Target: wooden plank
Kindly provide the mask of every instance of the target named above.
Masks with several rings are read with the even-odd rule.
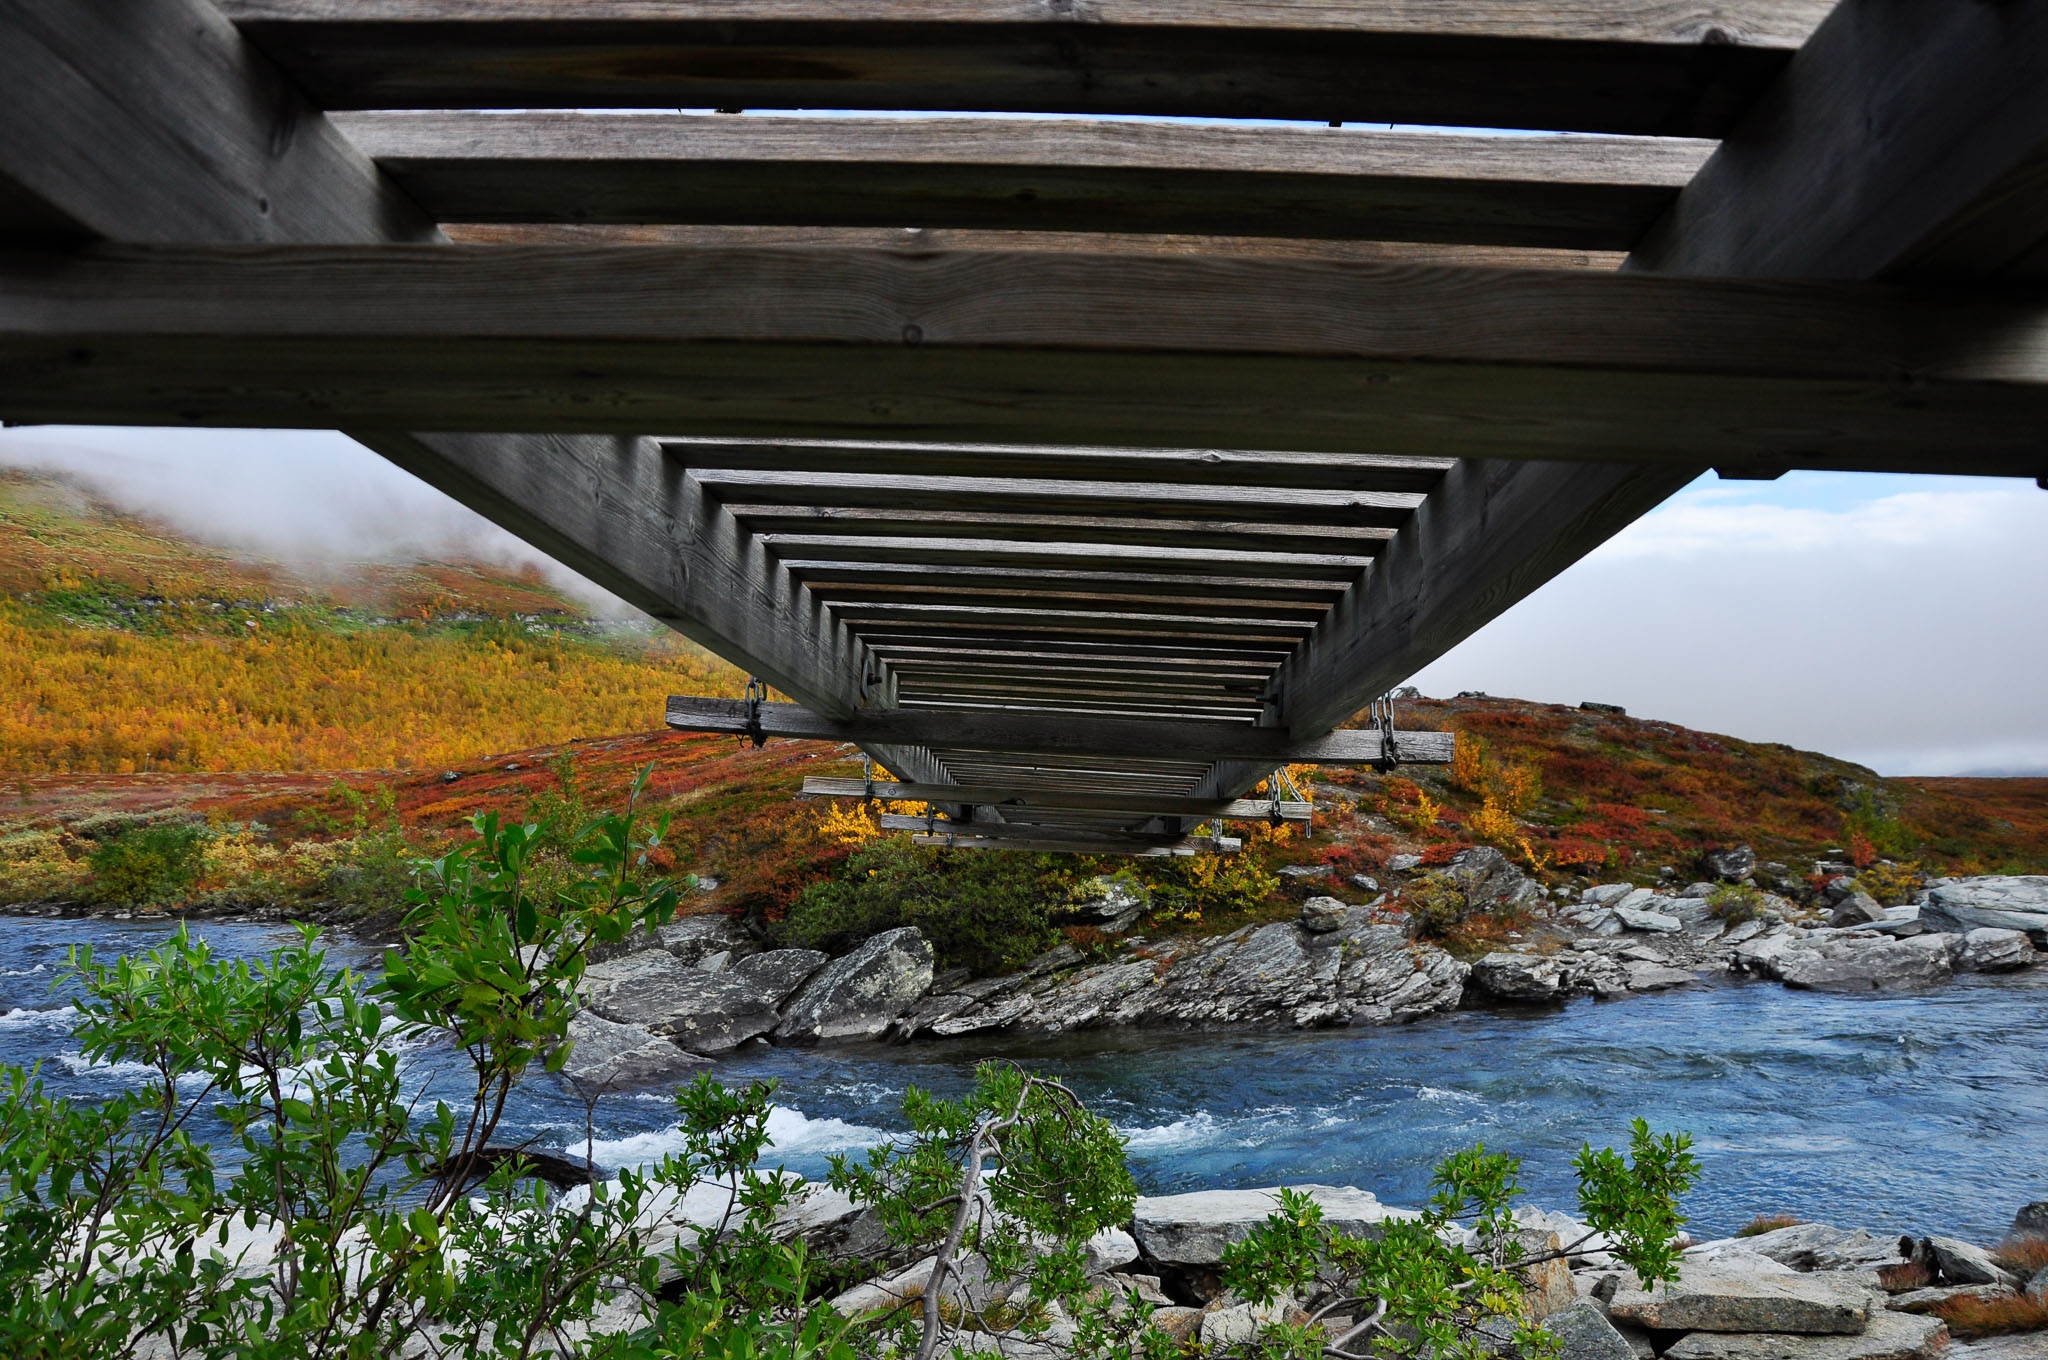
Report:
[[[1318,490],[1427,494],[1456,460],[1354,453],[1307,453],[1269,450],[1163,450],[819,440],[741,441],[671,437],[662,441],[664,450],[690,468],[805,473],[861,473],[906,476],[990,475],[1032,479],[1172,484],[1176,486],[1285,487]]]
[[[1091,632],[1162,632],[1188,637],[1240,636],[1280,640],[1304,635],[1316,626],[1316,618],[1228,613],[1194,614],[1101,607],[1058,608],[1042,605],[999,605],[979,603],[909,603],[897,601],[848,601],[832,604],[832,614],[860,630],[902,625],[922,629],[956,623],[1069,630],[1076,636]]]
[[[1138,849],[1105,839],[1080,836],[1036,840],[1006,839],[967,835],[914,833],[911,837],[912,844],[950,850],[975,851],[1003,851],[1027,853],[1063,853],[1151,858],[1187,858],[1197,854],[1234,853],[1241,849],[1241,841],[1235,838],[1186,837],[1171,845]]]
[[[1197,115],[1716,136],[1726,127],[1826,12],[1823,0],[1697,0],[1678,3],[1398,0],[1366,6],[1326,1],[1095,0],[1083,9],[1028,0],[759,0],[742,7],[725,0],[228,0],[223,8],[326,108],[735,108],[946,109]]]
[[[897,252],[966,251],[1136,254],[1170,256],[1269,258],[1400,265],[1612,271],[1620,266],[1626,253],[1534,248],[1312,238],[930,229],[921,227],[859,228],[733,226],[512,224],[444,224],[444,232],[452,241],[498,245],[665,245],[703,248],[760,247],[891,250]]]
[[[1380,757],[1380,734],[1341,730],[1303,742],[1279,730],[1235,724],[1127,720],[1083,723],[1023,714],[942,714],[867,709],[844,719],[825,718],[794,704],[760,704],[759,722],[764,735],[791,739],[918,744],[929,748],[1143,756],[1163,750],[1266,762],[1271,766],[1289,763],[1370,764]],[[678,730],[743,734],[749,730],[748,707],[739,700],[672,695],[668,703],[667,725]],[[1397,732],[1400,759],[1410,763],[1449,763],[1454,743],[1451,732]]]
[[[619,428],[660,424],[891,427],[955,437],[969,434],[1188,447],[1192,430],[1339,452],[1366,442],[1393,452],[1684,465],[1744,457],[1803,466],[2035,475],[2045,358],[2038,299],[2008,291],[1531,272],[1398,271],[1285,263],[976,256],[918,261],[809,252],[205,246],[15,254],[0,264],[0,410],[18,421],[139,421],[204,424]]]
[[[425,241],[436,237],[434,222],[385,178],[205,0],[155,0],[145,5],[54,4],[28,0],[0,0],[0,180],[14,206],[6,215],[16,239],[76,235],[135,241]]]
[[[1091,514],[1234,522],[1268,520],[1294,526],[1317,525],[1397,529],[1421,499],[1418,493],[1258,487],[1191,487],[1169,483],[979,476],[929,476],[892,472],[870,473],[694,468],[688,475],[706,490],[732,504],[818,508],[872,508],[1051,515]]]
[[[2037,4],[1926,5],[1907,0],[1844,0],[1641,246],[1633,266],[1667,272],[1782,275],[1852,279],[1886,276],[2048,279],[2048,10]]]
[[[1226,126],[1119,120],[811,117],[439,111],[360,114],[338,118],[341,129],[416,201],[441,221],[742,224],[1009,229],[1346,238],[1616,250],[1632,245],[1703,163],[1714,143],[1687,139],[1631,137],[1509,137],[1284,125]]]
[[[1044,794],[1021,783],[1004,785],[931,785],[912,782],[876,781],[871,796],[882,800],[927,802],[948,799],[969,804],[1116,812],[1128,811],[1132,805],[1115,796],[1074,793]],[[1154,796],[1143,801],[1138,809],[1145,815],[1268,821],[1274,809],[1270,799],[1205,800]],[[802,786],[804,797],[869,797],[868,786],[860,779],[807,775]],[[1284,822],[1308,822],[1314,806],[1309,802],[1282,800],[1278,814]]]
[[[1096,558],[1121,556],[1129,549],[1152,547],[1207,553],[1243,552],[1370,556],[1395,535],[1388,527],[1294,523],[1282,516],[1261,520],[1151,518],[1139,515],[1092,515],[1081,513],[1036,513],[1020,510],[901,510],[877,507],[782,506],[728,500],[727,510],[763,537],[824,532],[846,535],[866,533],[889,539],[958,537],[978,540],[999,539],[1014,543],[1085,543],[1102,545],[1093,551]]]
[[[852,582],[815,580],[793,570],[790,575],[806,584],[814,597],[831,603],[868,606],[927,603],[952,605],[977,604],[1017,607],[1036,606],[1140,611],[1161,614],[1284,617],[1312,623],[1324,615],[1340,591],[1325,591],[1320,598],[1304,599],[1276,592],[1276,598],[1263,598],[1249,590],[1231,594],[1189,594],[1199,586],[1155,587],[1105,585],[1098,589],[1057,588],[1061,583],[998,585],[988,581],[923,583],[908,581]]]
[[[886,833],[910,832],[942,842],[949,836],[998,843],[1017,841],[1038,844],[1073,840],[1132,851],[1166,849],[1180,844],[1209,851],[1214,849],[1213,838],[1190,838],[1179,832],[1155,832],[1129,829],[1113,824],[1011,824],[1000,821],[956,821],[883,813],[876,816],[877,825]]]
[[[983,568],[1000,571],[1153,570],[1198,577],[1317,579],[1349,585],[1370,565],[1371,556],[1362,552],[1289,554],[1240,551],[1193,551],[1134,544],[1110,553],[1097,544],[1065,542],[1022,543],[1006,540],[953,540],[937,538],[874,538],[856,535],[778,533],[761,535],[765,545],[785,561],[828,557],[834,566],[879,564],[942,568]]]
[[[1041,569],[1024,576],[1004,568],[897,563],[859,563],[782,557],[783,568],[822,597],[861,591],[946,591],[963,592],[1015,590],[1045,596],[1092,593],[1110,598],[1184,600],[1190,593],[1213,592],[1212,599],[1257,598],[1275,607],[1324,608],[1346,589],[1346,583],[1326,580],[1213,576],[1201,576],[1194,573]]]

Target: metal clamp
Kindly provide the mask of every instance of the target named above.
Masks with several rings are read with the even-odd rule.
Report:
[[[1378,729],[1380,736],[1380,755],[1372,764],[1375,769],[1383,773],[1394,769],[1401,763],[1394,723],[1394,702],[1391,695],[1383,695],[1368,706],[1368,729]]]
[[[756,749],[765,746],[766,739],[761,720],[761,704],[767,693],[767,687],[755,677],[750,675],[743,698],[747,707],[745,729],[740,735],[740,741],[751,740]]]

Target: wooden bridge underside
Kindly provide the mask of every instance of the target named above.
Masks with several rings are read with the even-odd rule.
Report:
[[[856,740],[897,777],[877,792],[934,803],[961,843],[1161,853],[1189,849],[1200,821],[1304,811],[1242,798],[1283,762],[1380,759],[1383,737],[1339,725],[1709,467],[1743,478],[1811,468],[2048,475],[2048,0],[1578,0],[221,0],[0,0],[0,413],[7,421],[337,427],[788,695],[759,714],[679,699],[677,726]],[[1358,122],[1532,130],[1533,136],[1380,130]],[[1442,738],[1398,732],[1403,760],[1444,759]]]

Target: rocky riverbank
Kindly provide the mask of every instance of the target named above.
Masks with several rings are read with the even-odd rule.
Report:
[[[1605,1252],[1606,1241],[1566,1214],[1525,1207],[1516,1213],[1523,1255],[1564,1254],[1528,1270],[1526,1306],[1560,1341],[1566,1360],[1907,1360],[1938,1356],[2009,1360],[2048,1355],[2048,1331],[1957,1342],[1940,1313],[1962,1298],[1994,1303],[2030,1298],[2048,1304],[2048,1269],[2033,1263],[2048,1253],[2048,1203],[2022,1207],[2004,1244],[1991,1250],[1944,1236],[1904,1237],[1809,1222],[1688,1247],[1676,1282],[1645,1289]],[[1136,1293],[1155,1308],[1153,1323],[1175,1339],[1216,1353],[1236,1349],[1274,1321],[1304,1322],[1320,1300],[1286,1296],[1264,1307],[1235,1299],[1219,1283],[1223,1252],[1274,1211],[1277,1189],[1253,1189],[1139,1197],[1130,1223],[1098,1233],[1089,1243],[1087,1270],[1096,1288]],[[850,1315],[869,1315],[920,1297],[933,1269],[932,1258],[892,1257],[875,1216],[829,1188],[811,1185],[779,1217],[779,1235],[803,1238],[831,1261],[879,1261],[880,1272],[834,1296],[832,1306]],[[1417,1216],[1354,1187],[1302,1185],[1334,1230],[1374,1238],[1390,1220]],[[1073,1339],[1073,1323],[1055,1307],[1038,1335],[965,1333],[970,1348],[1026,1360],[1059,1360]],[[970,1257],[944,1287],[963,1314],[993,1315],[1030,1301],[1009,1295]],[[654,1235],[665,1242],[696,1230],[690,1222],[675,1222]]]
[[[1062,944],[1012,974],[983,977],[937,970],[932,945],[912,926],[884,932],[836,959],[816,950],[767,948],[737,920],[716,915],[684,917],[589,968],[570,1074],[603,1087],[657,1083],[748,1042],[793,1043],[1055,1033],[1104,1028],[1318,1028],[1405,1023],[1482,1002],[1552,1003],[1583,995],[1618,1000],[1720,977],[1756,975],[1796,988],[1882,993],[1938,985],[1961,973],[2032,968],[2048,943],[2048,877],[1937,880],[1911,905],[1884,909],[1850,885],[1810,907],[1749,887],[1703,882],[1665,892],[1616,883],[1550,896],[1492,849],[1468,849],[1430,877],[1430,891],[1454,894],[1466,913],[1511,913],[1523,926],[1501,947],[1468,962],[1416,936],[1414,916],[1370,878],[1349,886],[1374,894],[1366,903],[1310,895],[1294,918],[1207,937],[1124,935],[1140,911],[1110,884],[1091,912],[1101,941],[1093,954]]]

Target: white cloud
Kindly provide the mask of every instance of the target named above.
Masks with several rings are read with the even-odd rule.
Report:
[[[1734,486],[1705,481],[1645,518],[1415,677],[1425,694],[1470,689],[1568,703],[1591,699],[1625,704],[1631,711],[1754,740],[1781,741],[1858,760],[1888,773],[2048,772],[2048,613],[2040,588],[2048,579],[2048,494],[2023,481],[1791,475],[1780,483]]]
[[[119,509],[155,518],[190,538],[229,550],[323,571],[354,562],[429,560],[477,561],[514,567],[535,563],[557,587],[607,613],[632,614],[630,606],[336,431],[211,430],[101,427],[20,427],[0,430],[0,465],[64,472]]]

